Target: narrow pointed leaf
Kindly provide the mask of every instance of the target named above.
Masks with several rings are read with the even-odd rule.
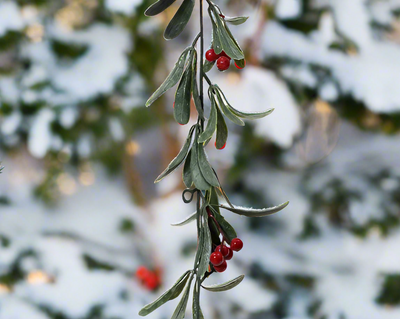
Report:
[[[208,60],[204,59],[203,69],[205,73],[209,72],[212,69],[216,62],[215,61],[213,62],[209,62]]]
[[[192,136],[195,126],[192,126],[190,130],[187,138],[185,143],[182,148],[178,154],[171,162],[165,170],[159,175],[155,181],[155,183],[157,183],[172,172],[177,168],[179,167],[186,157],[189,151],[191,144],[192,140]]]
[[[164,37],[166,40],[170,40],[176,37],[183,31],[187,24],[192,14],[194,8],[195,2],[195,0],[184,0],[177,12],[168,25],[164,33]]]
[[[172,319],[183,319],[185,316],[185,314],[189,297],[190,290],[191,286],[191,281],[192,283],[193,276],[191,276],[190,279],[189,283],[186,288],[181,299],[176,308],[171,318]]]
[[[196,145],[195,144],[193,148],[192,146],[190,164],[190,168],[192,175],[192,179],[194,184],[197,189],[202,190],[208,190],[211,186],[205,179],[202,174],[200,168],[198,164],[198,154]]]
[[[197,279],[196,282],[193,293],[193,302],[192,307],[193,319],[204,319],[204,318],[200,305],[200,292],[199,287],[200,285],[198,281],[200,279]]]
[[[219,106],[224,115],[231,121],[236,124],[240,126],[244,126],[245,125],[243,121],[229,110],[227,102],[223,99],[219,92],[219,90],[215,89],[214,90],[215,93],[213,94],[214,98],[216,98]]]
[[[204,113],[201,101],[199,94],[197,82],[197,56],[195,55],[193,60],[192,69],[193,67],[192,76],[193,76],[192,81],[192,91],[194,103],[200,119],[204,120]]]
[[[227,282],[220,284],[213,285],[209,286],[206,286],[202,285],[203,288],[209,291],[216,292],[220,292],[229,290],[235,287],[241,283],[244,278],[244,275],[241,275]]]
[[[215,89],[226,106],[233,114],[241,118],[252,120],[259,119],[264,117],[272,113],[274,110],[273,108],[266,110],[268,111],[260,112],[255,112],[249,113],[240,111],[231,106],[227,100],[226,97],[220,88],[216,85],[215,84]]]
[[[197,147],[198,157],[198,161],[200,169],[201,172],[205,180],[211,185],[217,187],[219,187],[219,182],[211,166],[208,161],[206,153],[205,153],[203,145],[199,144],[193,146]]]
[[[148,16],[154,16],[162,12],[174,3],[177,0],[160,0],[158,1],[149,7],[148,8],[145,12],[145,15]]]
[[[249,17],[241,16],[237,17],[225,17],[225,22],[227,22],[233,25],[240,25],[244,23],[248,20]]]
[[[225,234],[230,243],[232,239],[237,238],[237,235],[235,230],[226,220],[223,216],[215,211],[214,207],[210,206],[214,216],[216,219],[221,228]]]
[[[274,207],[260,209],[256,209],[237,206],[231,207],[223,205],[220,205],[220,207],[228,210],[232,212],[237,214],[242,215],[249,217],[261,217],[270,215],[278,212],[286,207],[289,203],[290,202],[286,202],[284,203]]]
[[[181,55],[176,63],[174,67],[168,76],[165,80],[160,86],[151,96],[146,103],[146,107],[148,107],[168,90],[177,84],[181,78],[184,71],[184,68],[188,53],[192,51],[194,49],[192,48],[186,48]]]
[[[189,151],[184,166],[182,175],[183,181],[186,187],[189,188],[192,186],[193,182],[191,170],[191,151]]]
[[[176,223],[170,224],[173,226],[182,226],[186,225],[195,220],[196,220],[197,212],[195,212],[193,213],[185,219],[183,221]]]
[[[199,246],[202,246],[201,250],[202,252],[200,256],[199,265],[197,274],[201,279],[208,269],[209,264],[209,260],[211,253],[211,235],[210,230],[208,224],[208,216],[204,207],[202,212],[203,213],[204,223],[201,229],[202,235],[202,240],[203,241],[199,242]]]
[[[216,34],[215,36],[219,41],[223,51],[230,57],[235,60],[239,60],[244,59],[244,55],[241,49],[238,45],[236,41],[231,36],[231,34],[227,27],[222,20],[218,13],[214,12],[215,21],[216,29]]]
[[[213,15],[211,8],[209,8],[208,11],[212,25],[212,30],[213,28],[212,35],[212,46],[215,52],[215,53],[219,54],[223,51],[222,47],[217,30],[218,29],[217,25],[214,20]]]
[[[227,126],[225,122],[224,118],[221,113],[219,109],[217,107],[217,128],[216,141],[216,145],[217,149],[220,149],[224,147],[227,141],[228,135],[228,131]]]
[[[217,110],[215,100],[211,99],[211,107],[210,116],[208,120],[206,128],[203,133],[199,136],[198,141],[198,143],[203,143],[208,140],[212,137],[216,129],[217,123]]]
[[[177,122],[182,125],[187,124],[190,118],[190,104],[191,100],[192,78],[192,68],[190,64],[184,72],[180,82],[177,89],[175,96],[174,117]]]
[[[139,315],[141,316],[145,316],[152,312],[167,302],[174,299],[179,296],[186,284],[187,280],[188,280],[190,271],[188,270],[182,275],[174,285],[157,299],[153,302],[147,305],[140,310]]]

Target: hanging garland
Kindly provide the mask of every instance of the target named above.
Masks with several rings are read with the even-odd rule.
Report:
[[[204,148],[216,134],[215,148],[222,149],[226,146],[228,131],[225,118],[240,126],[244,126],[244,121],[262,118],[272,113],[273,109],[258,113],[245,113],[234,108],[217,84],[212,83],[206,74],[215,64],[220,71],[229,69],[232,58],[237,69],[243,69],[246,63],[243,52],[227,25],[239,25],[245,22],[249,17],[226,17],[218,6],[211,1],[207,0],[208,12],[212,25],[212,41],[210,49],[204,54],[203,22],[203,0],[200,0],[200,31],[191,45],[184,50],[167,78],[146,102],[147,108],[167,91],[178,84],[175,96],[173,115],[176,121],[182,125],[188,124],[190,117],[190,106],[192,97],[198,114],[197,123],[190,128],[187,138],[181,150],[168,166],[156,179],[156,184],[183,164],[183,182],[187,188],[183,191],[182,198],[185,203],[190,203],[196,195],[197,206],[195,212],[183,221],[173,226],[182,226],[196,220],[198,244],[193,267],[182,275],[173,286],[156,300],[142,308],[138,315],[145,316],[167,302],[183,294],[171,319],[182,319],[185,314],[192,285],[193,285],[193,319],[203,319],[200,303],[200,292],[201,288],[214,292],[226,291],[235,287],[244,279],[243,275],[222,284],[208,286],[203,283],[211,274],[226,271],[227,261],[231,259],[234,251],[240,251],[243,247],[243,242],[238,238],[235,230],[221,214],[221,209],[249,217],[260,217],[274,214],[287,206],[288,202],[275,207],[260,209],[255,209],[235,206],[230,201],[222,187],[215,171],[210,164]],[[185,28],[194,10],[195,0],[184,0],[164,32],[164,39],[171,40],[178,36]],[[157,15],[173,4],[176,0],[159,0],[148,8],[145,13],[148,17]],[[204,102],[203,83],[204,79],[208,84],[208,94],[211,104],[211,110],[207,122],[204,116]],[[198,55],[201,57],[199,65],[199,86],[197,82]],[[227,204],[220,204],[220,198],[224,198]],[[196,47],[200,39],[200,55]]]

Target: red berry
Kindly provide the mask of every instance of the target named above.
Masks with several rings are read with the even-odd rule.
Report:
[[[243,241],[238,238],[234,238],[233,240],[232,238],[231,244],[230,246],[232,250],[236,251],[240,251],[243,247]]]
[[[227,268],[227,264],[225,260],[220,266],[214,266],[214,269],[218,272],[224,272]]]
[[[224,56],[222,56],[218,58],[217,63],[217,67],[220,71],[224,71],[228,69],[230,65],[230,59]]]
[[[220,150],[224,149],[226,146],[226,142],[221,148],[217,148],[216,141],[215,143],[215,147]]]
[[[244,64],[243,68],[238,66],[236,63],[236,60],[235,63],[234,63],[236,67],[236,68],[241,69],[242,69],[246,66],[246,62],[244,59]]]
[[[154,273],[150,273],[148,277],[145,280],[145,285],[149,290],[153,290],[157,288],[159,284],[159,280],[157,275]]]
[[[223,245],[221,249],[221,245],[220,245],[216,247],[215,251],[217,252],[221,252],[223,256],[224,257],[228,256],[229,252],[229,248],[227,246]]]
[[[225,260],[231,260],[233,256],[233,250],[229,248],[227,249],[229,249],[229,253],[228,254],[225,258]]]
[[[221,252],[215,252],[210,255],[210,262],[215,266],[219,266],[224,262],[224,258]]]
[[[175,106],[175,102],[173,102],[173,109]],[[235,64],[236,66],[236,63]]]
[[[137,269],[136,273],[136,277],[141,280],[145,280],[151,273],[150,269],[149,271],[145,266],[141,266]]]
[[[218,53],[218,57],[226,57],[230,60],[232,59],[223,51],[219,54]]]
[[[214,50],[214,48],[213,50],[212,48],[208,50],[205,55],[207,61],[212,62],[216,61],[218,59],[219,55],[216,54]]]

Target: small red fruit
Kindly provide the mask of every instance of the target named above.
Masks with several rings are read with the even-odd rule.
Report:
[[[230,59],[228,57],[222,56],[218,58],[217,63],[217,67],[220,71],[224,71],[228,69],[230,65]]]
[[[217,148],[216,141],[215,143],[215,147],[220,150],[224,149],[226,146],[226,142],[221,148]]]
[[[173,109],[175,106],[175,102],[173,102]],[[236,63],[235,64],[236,66]]]
[[[215,252],[210,255],[210,262],[215,266],[219,266],[224,262],[224,258],[221,252]]]
[[[229,248],[227,249],[229,249],[229,253],[228,254],[225,258],[225,260],[231,260],[233,256],[233,250]]]
[[[236,68],[241,69],[242,69],[246,66],[246,62],[244,59],[244,64],[243,68],[238,66],[236,63],[236,60],[235,63],[234,63],[236,67]]]
[[[136,273],[136,277],[141,280],[145,280],[151,273],[150,269],[149,271],[145,266],[141,266],[137,269]]]
[[[149,290],[153,290],[157,288],[159,284],[159,280],[157,275],[154,273],[150,273],[148,277],[145,280],[145,285]]]
[[[226,57],[230,60],[232,59],[223,51],[222,50],[220,54],[218,54],[218,57]]]
[[[213,50],[212,48],[208,50],[205,55],[207,61],[212,62],[216,61],[219,57],[220,56],[216,54],[214,50],[214,48]]]
[[[217,252],[221,252],[223,256],[224,257],[228,256],[229,252],[229,248],[227,246],[223,245],[221,249],[221,245],[220,245],[216,247],[215,251]]]
[[[230,246],[232,250],[236,251],[240,251],[243,247],[243,241],[238,238],[234,238],[233,240],[232,238],[231,244]]]
[[[214,266],[214,268],[217,272],[221,272],[220,273],[225,271],[227,268],[227,264],[225,260],[220,266]]]

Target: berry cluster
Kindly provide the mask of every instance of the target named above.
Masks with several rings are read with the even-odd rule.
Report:
[[[136,276],[139,280],[143,286],[150,290],[155,290],[160,284],[159,274],[155,271],[150,270],[144,266],[140,266],[137,270],[136,272]]]
[[[242,240],[238,238],[234,238],[231,242],[230,247],[228,247],[223,243],[215,248],[214,252],[210,255],[210,262],[215,270],[215,271],[220,272],[224,272],[227,268],[227,263],[226,261],[231,259],[233,256],[233,251],[239,252],[243,247],[243,243]]]
[[[212,62],[216,62],[218,70],[223,71],[227,70],[230,66],[231,59],[223,50],[220,54],[216,54],[213,48],[211,48],[206,52],[205,57],[207,61]],[[236,63],[235,61],[235,65],[238,69],[242,69]]]

